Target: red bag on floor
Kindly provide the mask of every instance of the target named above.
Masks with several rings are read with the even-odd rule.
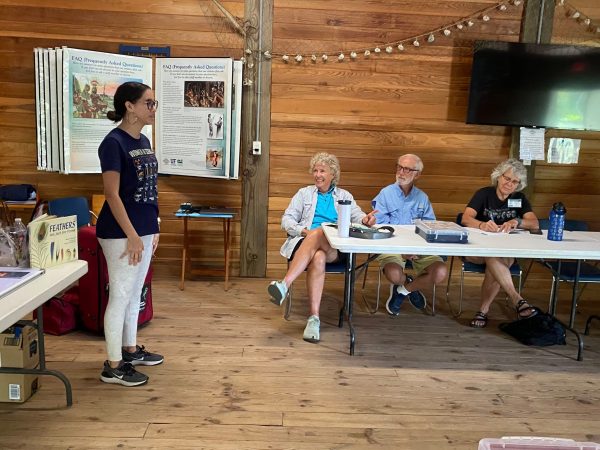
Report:
[[[109,291],[109,282],[108,271],[105,258],[96,236],[96,226],[84,226],[78,230],[79,258],[88,262],[88,271],[79,281],[80,292],[79,313],[83,328],[99,334],[103,334],[104,320],[104,314],[108,303]],[[144,282],[140,302],[140,307],[138,321],[138,326],[145,324],[152,319],[153,315],[151,283],[153,271],[150,266]]]
[[[48,334],[55,335],[62,335],[77,329],[77,305],[79,297],[78,291],[78,287],[73,287],[61,296],[54,297],[47,301],[43,306],[43,331]],[[38,317],[34,312],[34,319]]]

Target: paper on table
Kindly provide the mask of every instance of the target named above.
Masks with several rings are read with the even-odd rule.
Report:
[[[34,268],[2,267],[0,267],[0,297],[1,297],[32,279],[42,274],[45,270]]]

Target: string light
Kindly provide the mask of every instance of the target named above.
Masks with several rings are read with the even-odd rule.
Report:
[[[564,0],[559,0],[558,5],[561,6],[567,10],[566,16],[572,19],[576,22],[586,27],[587,31],[591,32],[600,33],[600,27],[593,23],[592,19],[588,16],[583,13],[576,8],[569,4]]]
[[[394,45],[399,52],[405,51],[404,44],[411,43],[413,48],[435,42],[437,32],[448,38],[454,29],[461,30],[473,27],[477,21],[488,22],[492,20],[490,13],[501,11],[505,11],[511,6],[517,7],[522,4],[522,0],[501,0],[492,5],[440,27],[417,35],[393,42],[368,48],[324,53],[319,57],[315,54],[310,55],[310,60],[316,64],[320,58],[322,62],[327,62],[330,56],[340,62],[348,58],[355,61],[360,55],[369,58],[372,53],[379,55],[384,49],[386,54],[394,54]],[[555,0],[569,10],[569,17],[588,27],[590,31],[600,32],[600,28],[593,24],[591,20],[563,0]],[[289,63],[291,57],[300,65],[305,59],[300,52],[292,57],[287,54],[278,54],[267,51],[262,53],[265,59],[270,59],[274,56],[280,57],[284,63]],[[253,54],[250,49],[244,49],[247,55]]]

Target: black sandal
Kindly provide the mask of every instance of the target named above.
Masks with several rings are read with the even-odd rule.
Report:
[[[483,328],[487,326],[488,318],[487,314],[484,313],[480,311],[478,311],[470,323],[470,326],[474,328]]]
[[[529,304],[525,299],[520,299],[515,308],[517,315],[518,320],[530,318],[538,314],[539,310],[538,308]]]

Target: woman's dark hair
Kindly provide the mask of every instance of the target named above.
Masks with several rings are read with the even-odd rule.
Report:
[[[125,103],[128,101],[134,103],[142,97],[146,90],[151,89],[148,85],[138,82],[125,82],[118,87],[114,96],[114,111],[110,111],[106,114],[108,119],[114,122],[119,122],[124,118],[126,111]]]

